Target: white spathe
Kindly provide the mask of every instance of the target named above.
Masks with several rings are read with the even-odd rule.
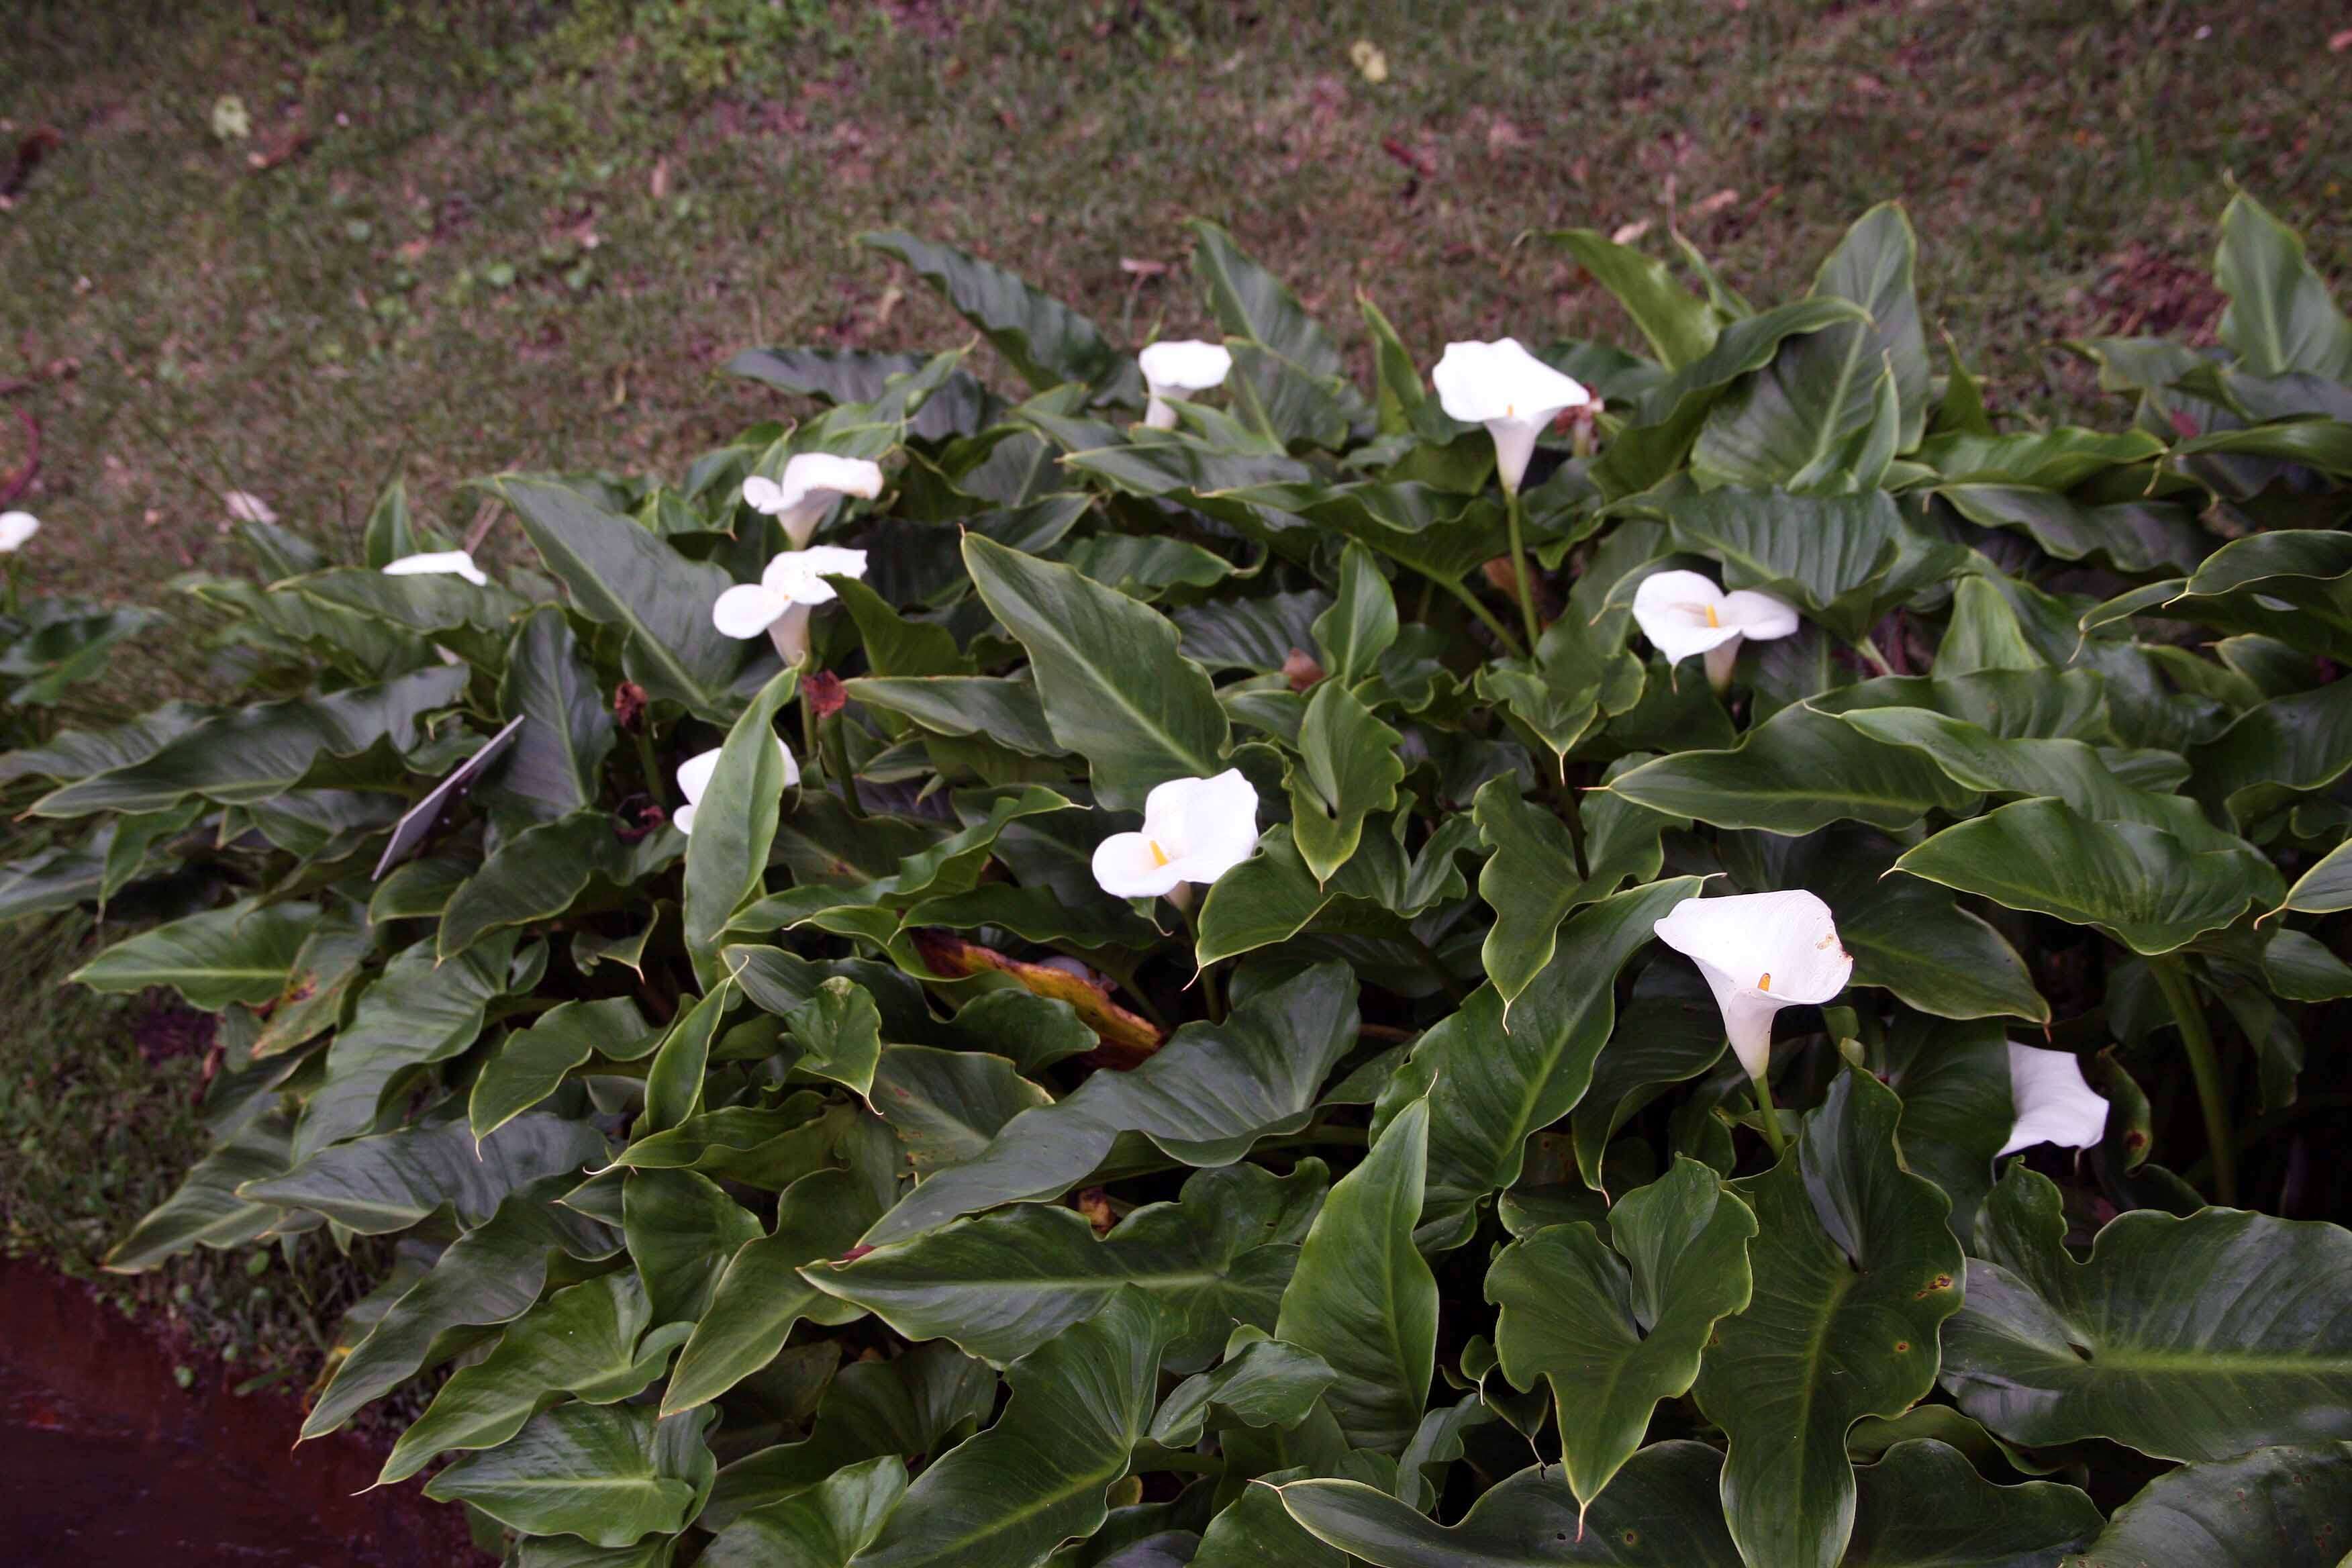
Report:
[[[2078,1149],[2098,1144],[2105,1133],[2109,1103],[2088,1087],[2075,1054],[2007,1043],[2015,1118],[2011,1136],[1999,1152],[2004,1154],[2043,1142]]]
[[[230,491],[223,497],[226,509],[230,518],[235,521],[268,525],[277,522],[277,515],[269,505],[260,498],[248,492]]]
[[[1513,338],[1491,342],[1451,342],[1431,374],[1444,413],[1458,422],[1482,424],[1494,438],[1500,480],[1507,493],[1516,497],[1539,435],[1562,410],[1589,403],[1591,395],[1580,384],[1535,357]]]
[[[690,833],[700,798],[709,786],[721,754],[720,749],[713,748],[688,759],[678,766],[675,776],[687,803],[677,808],[671,820],[681,832]],[[780,736],[775,742],[784,767],[784,786],[789,788],[798,784],[801,777],[799,766],[788,746]]]
[[[1139,353],[1139,365],[1150,393],[1144,423],[1150,429],[1172,429],[1178,422],[1172,403],[1221,385],[1232,369],[1232,354],[1223,344],[1193,340],[1175,340],[1152,342]]]
[[[1827,1004],[1846,988],[1853,961],[1841,945],[1830,907],[1808,890],[1783,891],[1685,900],[1654,925],[1657,937],[1696,962],[1718,1003],[1729,1041],[1750,1077],[1761,1080],[1769,1066],[1772,1019],[1782,1006]]]
[[[1673,666],[1696,654],[1704,656],[1708,680],[1719,690],[1727,687],[1742,639],[1770,640],[1791,636],[1801,623],[1795,608],[1774,596],[1752,590],[1726,592],[1703,574],[1683,569],[1655,573],[1639,584],[1632,612],[1643,635]]]
[[[477,586],[488,586],[488,580],[473,561],[469,552],[461,550],[421,553],[394,560],[381,570],[388,575],[446,574],[457,575]]]
[[[1093,874],[1105,891],[1120,898],[1162,896],[1184,882],[1210,883],[1248,858],[1256,845],[1258,800],[1255,790],[1238,770],[1228,770],[1213,777],[1174,779],[1154,787],[1146,797],[1142,830],[1109,836],[1099,844],[1092,858]]]
[[[0,511],[0,553],[14,553],[33,538],[42,526],[33,514],[21,510]]]
[[[879,496],[883,483],[882,469],[873,461],[818,452],[794,454],[787,462],[780,480],[755,476],[744,479],[741,499],[756,510],[778,519],[794,550],[805,548],[818,523],[838,498],[853,496],[869,500]]]
[[[834,546],[820,546],[780,553],[770,562],[759,584],[739,584],[723,591],[712,606],[713,624],[727,637],[748,639],[768,632],[786,664],[798,664],[807,652],[809,607],[837,596],[825,576],[835,575],[862,579],[866,568],[866,552]]]

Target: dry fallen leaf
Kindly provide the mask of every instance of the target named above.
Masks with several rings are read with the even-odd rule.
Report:
[[[1165,275],[1170,271],[1169,264],[1152,259],[1121,257],[1118,265],[1123,273],[1140,279],[1156,279]]]
[[[1652,220],[1645,218],[1621,226],[1611,234],[1612,242],[1620,245],[1628,245],[1637,240],[1647,232],[1652,226]]]

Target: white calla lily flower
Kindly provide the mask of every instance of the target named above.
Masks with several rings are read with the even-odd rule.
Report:
[[[469,552],[461,550],[421,553],[401,558],[387,563],[382,570],[386,575],[447,574],[459,576],[476,586],[487,586],[489,580],[474,563]]]
[[[33,514],[21,510],[0,511],[0,553],[15,553],[38,532],[41,525]]]
[[[1108,836],[1096,847],[1091,865],[1098,884],[1116,898],[1156,897],[1171,893],[1181,882],[1211,883],[1249,857],[1256,846],[1258,799],[1255,790],[1238,770],[1229,770],[1213,777],[1172,779],[1153,788],[1146,797],[1142,830]]]
[[[1173,429],[1178,423],[1173,403],[1221,385],[1232,369],[1232,354],[1223,344],[1195,340],[1160,341],[1145,347],[1139,354],[1139,366],[1146,383],[1149,395],[1144,425],[1152,429]]]
[[[2109,1102],[2089,1088],[2074,1053],[2027,1047],[2010,1041],[2007,1046],[2015,1115],[2011,1134],[1998,1153],[2004,1155],[2042,1142],[2079,1149],[2097,1144],[2105,1134]]]
[[[269,505],[260,498],[248,492],[230,491],[222,498],[228,515],[233,521],[273,525],[277,521],[277,515]]]
[[[1645,637],[1673,666],[1694,655],[1703,655],[1708,680],[1717,691],[1727,689],[1742,640],[1771,640],[1793,635],[1801,623],[1795,608],[1774,596],[1752,590],[1727,592],[1696,571],[1672,570],[1654,574],[1639,584],[1633,605],[1633,616]]]
[[[866,552],[834,546],[820,546],[782,553],[771,560],[758,584],[739,584],[723,591],[712,606],[713,625],[727,637],[746,639],[768,633],[787,665],[797,664],[806,654],[810,606],[833,600],[836,594],[824,578],[832,574],[862,579],[866,568]]]
[[[819,521],[836,500],[846,496],[871,500],[881,494],[883,471],[872,461],[818,452],[798,453],[787,461],[781,480],[754,476],[744,479],[741,499],[756,510],[778,519],[794,550],[805,548]]]
[[[1444,413],[1457,421],[1484,425],[1494,440],[1500,479],[1507,495],[1517,495],[1539,435],[1562,410],[1590,403],[1591,395],[1580,383],[1538,360],[1512,337],[1492,342],[1451,342],[1431,374]]]
[[[716,747],[690,758],[677,766],[676,778],[686,803],[678,807],[670,820],[682,832],[690,834],[699,800],[708,788],[722,752]],[[784,770],[784,785],[788,788],[797,785],[801,778],[800,767],[788,746],[780,736],[775,740]]]
[[[1841,945],[1830,907],[1810,891],[1788,890],[1684,900],[1654,925],[1658,938],[1696,962],[1719,1005],[1728,1039],[1751,1079],[1763,1083],[1769,1064],[1772,1019],[1783,1006],[1830,1003],[1847,986],[1853,961]]]

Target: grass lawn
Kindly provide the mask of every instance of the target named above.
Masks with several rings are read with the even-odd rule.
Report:
[[[1353,296],[1374,297],[1427,361],[1453,336],[1632,336],[1614,307],[1539,231],[1641,226],[1662,255],[1671,219],[1756,299],[1785,298],[1862,207],[1899,195],[1922,233],[1924,303],[2012,417],[2061,418],[2095,393],[2055,340],[2093,331],[2210,331],[2211,230],[2232,177],[2304,232],[2323,271],[2352,261],[2352,137],[2341,5],[2296,0],[2227,7],[2140,0],[1589,0],[1577,4],[1064,4],[756,0],[295,4],[292,0],[17,0],[0,47],[0,477],[28,457],[15,412],[39,422],[40,472],[22,501],[47,523],[26,569],[38,584],[152,603],[182,571],[233,567],[223,494],[245,489],[322,542],[352,541],[379,487],[403,473],[417,503],[461,528],[476,510],[460,481],[501,468],[667,468],[776,408],[773,395],[717,375],[734,351],[757,342],[936,347],[968,336],[909,276],[856,247],[858,230],[888,224],[971,247],[1082,305],[1120,340],[1202,328],[1180,223],[1216,216],[1359,345]],[[18,954],[0,989],[41,1023],[0,1037],[0,1208],[10,1241],[83,1267],[192,1157],[191,1060],[144,1063],[122,1007],[53,1000],[71,929]],[[153,634],[120,657],[116,686],[143,700],[191,684],[184,638]],[[175,1274],[229,1323],[248,1292],[241,1260],[208,1259]]]

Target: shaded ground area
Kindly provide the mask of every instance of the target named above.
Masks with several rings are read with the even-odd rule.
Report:
[[[86,1290],[26,1263],[0,1262],[0,1473],[7,1476],[7,1560],[13,1563],[93,1568],[455,1568],[477,1561],[457,1511],[424,1502],[413,1485],[355,1496],[373,1481],[382,1457],[347,1434],[285,1451],[299,1414],[282,1399],[238,1400],[204,1381],[184,1391],[176,1386],[170,1359],[139,1330],[100,1310]]]
[[[1426,359],[1451,335],[1629,334],[1601,290],[1530,229],[1644,226],[1661,255],[1670,217],[1757,299],[1799,290],[1833,234],[1873,200],[1904,197],[1923,233],[1925,303],[2011,411],[2050,414],[2094,395],[2050,340],[2090,330],[2210,331],[2214,300],[2197,284],[2231,175],[2309,234],[2322,268],[2339,270],[2352,235],[2340,6],[2307,0],[2226,8],[2003,0],[1611,0],[1568,5],[1148,3],[490,0],[424,5],[30,0],[0,39],[0,113],[10,141],[57,132],[0,216],[0,376],[47,436],[30,505],[52,521],[42,561],[99,589],[151,595],[173,572],[225,562],[223,491],[247,489],[323,539],[352,535],[381,483],[404,469],[419,501],[461,523],[476,510],[457,481],[503,467],[665,467],[775,405],[713,374],[735,349],[759,341],[934,347],[966,337],[914,280],[854,247],[858,229],[887,223],[965,245],[1070,296],[1126,340],[1201,326],[1179,223],[1192,213],[1221,218],[1352,338],[1356,292],[1375,296]],[[22,460],[22,436],[0,428],[0,467]],[[152,679],[177,673],[152,636]]]

